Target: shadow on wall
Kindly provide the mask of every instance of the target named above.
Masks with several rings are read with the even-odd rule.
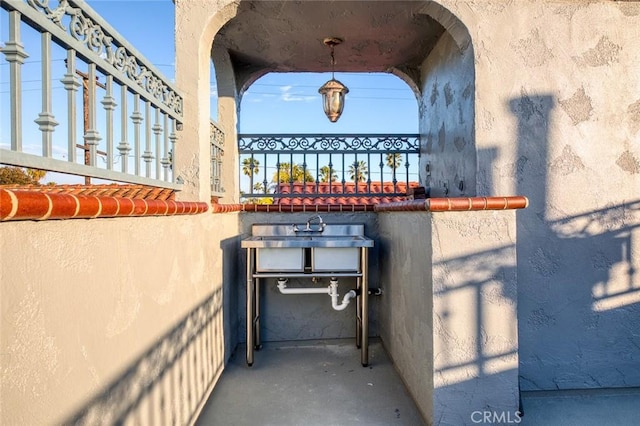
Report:
[[[575,206],[586,204],[598,188],[578,187],[562,183],[576,181],[577,173],[587,173],[585,163],[569,143],[554,152],[562,152],[557,157],[549,159],[549,128],[555,103],[552,95],[527,95],[524,91],[522,97],[512,100],[509,105],[518,122],[518,159],[512,166],[512,173],[517,182],[517,192],[530,198],[529,208],[522,211],[517,222],[518,278],[518,308],[521,390],[537,390],[640,386],[640,338],[635,325],[640,317],[640,281],[634,266],[638,262],[633,243],[638,237],[637,229],[640,225],[640,200],[602,206],[576,214],[566,214],[580,209]],[[567,205],[558,200],[576,200]]]
[[[442,289],[434,289],[434,297],[438,302],[434,314],[434,332],[439,335],[445,335],[457,329],[464,333],[457,336],[450,335],[441,340],[444,344],[440,353],[434,357],[434,369],[436,376],[440,376],[448,384],[451,380],[446,378],[451,371],[455,376],[460,369],[469,370],[474,377],[483,377],[494,374],[498,363],[504,363],[502,370],[516,368],[517,364],[509,362],[510,357],[515,362],[517,351],[517,340],[516,329],[511,326],[516,319],[517,280],[515,267],[509,265],[501,266],[501,259],[513,258],[513,245],[503,247],[433,263],[434,282],[446,282]],[[500,329],[500,325],[486,323],[497,320],[491,316],[492,307],[508,304],[514,318],[506,318],[502,309],[499,319],[504,325],[500,333],[495,333]],[[465,347],[466,351],[454,357],[446,356],[455,353],[453,347]],[[462,345],[456,340],[469,336],[469,340]],[[447,278],[444,273],[439,277],[439,271],[445,271],[451,278]],[[487,331],[490,327],[493,336],[488,336]],[[469,277],[460,280],[455,277]],[[448,348],[448,343],[452,343],[452,348]]]
[[[238,265],[245,263],[241,243],[242,236],[238,235],[221,241],[220,246],[222,251],[223,265],[223,272],[222,277],[223,287],[222,292],[224,334],[225,364],[235,349],[238,343],[238,335],[237,331],[240,326],[238,312],[242,312],[244,306],[240,307],[239,290],[243,279],[238,274]]]
[[[141,356],[122,374],[74,415],[67,419],[63,424],[85,425],[116,424],[191,424],[196,411],[203,401],[223,366],[222,321],[220,317],[222,310],[222,289],[218,289],[197,306],[169,332]]]
[[[443,259],[433,263],[434,300],[433,327],[437,342],[434,346],[434,413],[437,419],[436,424],[474,424],[489,412],[496,423],[517,419],[518,401],[517,377],[518,357],[516,320],[517,278],[515,264],[515,247],[511,244],[454,258]]]

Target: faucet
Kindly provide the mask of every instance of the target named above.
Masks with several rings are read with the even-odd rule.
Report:
[[[324,229],[326,225],[323,221],[322,217],[319,215],[315,215],[311,217],[306,221],[306,228],[303,230],[307,232],[312,232],[313,230],[311,227],[311,223],[316,219],[318,219],[318,229],[315,230],[318,232],[322,232]]]

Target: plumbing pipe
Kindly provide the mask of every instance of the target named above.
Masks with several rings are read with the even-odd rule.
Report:
[[[332,300],[332,309],[339,311],[343,310],[349,305],[350,299],[356,297],[356,293],[353,289],[346,293],[340,305],[338,305],[338,300],[339,296],[338,291],[338,280],[334,279],[331,279],[329,289],[329,294]]]
[[[342,302],[338,305],[338,300],[339,296],[338,291],[338,279],[331,279],[329,287],[323,288],[287,288],[288,279],[281,279],[278,279],[277,287],[282,294],[327,294],[331,296],[332,306],[333,310],[342,311],[347,307],[351,299],[356,297],[356,293],[355,290],[351,290],[344,295]]]
[[[282,294],[329,294],[329,287],[323,288],[287,288],[286,282],[289,280],[285,279],[279,279],[277,286],[279,290]]]

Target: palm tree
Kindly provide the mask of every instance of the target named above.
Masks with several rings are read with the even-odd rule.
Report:
[[[386,156],[386,163],[387,167],[388,167],[394,171],[401,166],[402,162],[402,157],[400,153],[387,153]]]
[[[261,193],[266,192],[265,189],[264,185],[262,182],[258,182],[253,185],[253,191],[256,193]]]
[[[323,166],[320,170],[320,182],[325,182],[323,183],[331,182],[335,182],[338,180],[338,176],[334,169],[331,167],[327,166]]]
[[[294,163],[292,167],[290,163],[287,162],[279,164],[279,170],[274,173],[272,180],[273,183],[305,182],[314,182],[315,180],[308,169],[304,169],[301,165]]]
[[[368,169],[367,164],[364,160],[360,160],[350,165],[349,170],[350,176],[350,180],[357,182],[364,182],[368,175]]]
[[[242,165],[242,173],[250,178],[250,187],[254,188],[253,177],[259,173],[259,167],[260,161],[252,157],[248,157],[243,160]]]

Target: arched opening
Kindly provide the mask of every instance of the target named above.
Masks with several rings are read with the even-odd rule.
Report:
[[[306,182],[308,192],[328,192],[327,185],[336,193],[343,193],[357,182],[362,184],[360,190],[363,194],[379,191],[383,184],[396,185],[396,192],[406,191],[407,182],[418,187],[418,152],[404,152],[407,147],[388,144],[391,139],[398,140],[397,135],[413,135],[417,147],[418,104],[413,91],[401,80],[394,75],[381,73],[339,73],[340,80],[350,88],[344,112],[338,122],[332,124],[324,114],[318,89],[332,75],[325,73],[269,73],[257,80],[243,93],[239,117],[240,149],[240,185],[241,197],[246,196],[249,202],[273,202],[273,194],[283,191],[287,193]],[[264,199],[256,199],[253,194],[265,193]],[[389,152],[374,152],[385,147]],[[251,146],[246,146],[247,139],[252,139]],[[362,146],[358,146],[358,140],[364,141]],[[327,202],[326,197],[317,202]],[[258,138],[268,142],[264,145]],[[293,185],[286,189],[287,182]]]

